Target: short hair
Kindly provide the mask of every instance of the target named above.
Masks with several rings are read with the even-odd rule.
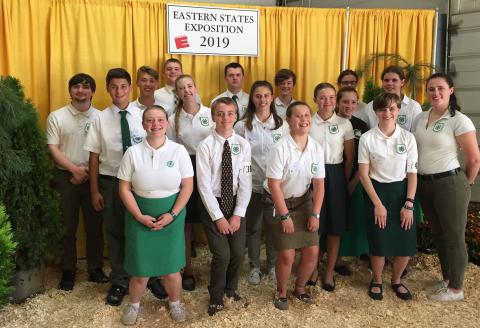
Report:
[[[345,86],[347,87],[343,87],[338,90],[336,99],[337,105],[337,107],[342,97],[345,93],[355,93],[358,101],[359,96],[357,90],[354,88],[350,86]]]
[[[142,114],[142,122],[146,121],[145,120],[145,114],[149,111],[154,110],[158,110],[162,111],[165,115],[168,121],[168,114],[167,112],[162,106],[158,105],[151,105],[153,106],[149,106],[145,109],[144,110]]]
[[[345,69],[347,70],[343,70],[339,75],[337,81],[338,84],[341,84],[342,81],[345,76],[349,76],[350,75],[354,76],[357,82],[358,82],[359,78],[357,73],[354,71],[350,69]]]
[[[149,66],[141,66],[137,71],[137,81],[140,76],[140,75],[144,73],[149,75],[158,81],[159,77],[159,73],[156,70]]]
[[[383,92],[385,93],[382,93],[374,99],[373,104],[373,110],[376,111],[380,110],[387,107],[390,103],[395,103],[400,110],[401,106],[401,99],[397,94],[387,93]]]
[[[121,68],[113,68],[109,70],[106,77],[106,82],[107,86],[108,86],[112,79],[126,79],[129,85],[130,84],[131,86],[131,77],[130,75],[125,69]]]
[[[327,82],[322,82],[317,85],[314,90],[314,98],[316,98],[319,91],[329,88],[334,90],[336,93],[336,88],[331,84]]]
[[[175,58],[171,58],[167,59],[164,63],[163,67],[164,71],[165,69],[167,65],[167,64],[171,63],[175,63],[179,65],[182,70],[183,70],[182,64],[181,61]]]
[[[240,68],[243,76],[244,74],[244,70],[241,64],[240,64],[236,62],[232,62],[228,64],[227,64],[224,69],[224,75],[227,76],[227,70],[230,68]]]
[[[391,66],[387,66],[382,72],[381,77],[382,81],[387,73],[393,73],[397,74],[400,78],[401,80],[405,80],[405,73],[403,69],[400,66],[396,65],[389,65]]]
[[[236,112],[238,112],[238,106],[236,102],[236,101],[229,97],[221,97],[217,99],[211,104],[211,112],[212,118],[217,108],[220,104],[230,105],[234,107]]]
[[[73,86],[80,83],[89,85],[90,89],[94,92],[96,91],[96,83],[94,79],[89,75],[85,73],[80,73],[76,74],[70,79],[68,84],[69,90],[70,91]]]
[[[292,114],[293,109],[298,106],[305,106],[309,109],[310,113],[312,112],[311,107],[306,103],[302,101],[296,101],[292,103],[287,107],[286,113],[286,117],[290,118]]]
[[[287,80],[292,77],[293,83],[294,86],[296,83],[296,75],[292,70],[288,69],[280,69],[276,74],[274,78],[275,85],[277,86],[282,82]]]

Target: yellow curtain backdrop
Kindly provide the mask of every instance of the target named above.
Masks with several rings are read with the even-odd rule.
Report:
[[[432,56],[433,34],[435,12],[431,10],[402,10],[380,9],[376,10],[352,9],[350,14],[348,40],[348,48],[346,62],[348,68],[355,69],[360,68],[371,54],[386,53],[396,53],[406,59],[410,64],[431,63]],[[393,63],[378,59],[372,68],[373,76],[377,85],[381,85],[381,73],[384,68]],[[425,101],[424,86],[420,85],[417,90],[416,100],[421,104]],[[363,90],[364,82],[363,78],[358,89]],[[404,88],[408,95],[408,88]]]

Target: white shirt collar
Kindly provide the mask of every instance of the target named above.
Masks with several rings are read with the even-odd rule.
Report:
[[[382,139],[387,139],[394,138],[398,137],[401,133],[401,129],[403,129],[397,124],[395,124],[395,129],[394,133],[390,136],[385,136],[381,130],[380,129],[378,125],[375,128],[375,132],[377,136],[378,137]]]
[[[333,114],[329,119],[325,120],[322,119],[318,113],[318,111],[315,115],[314,119],[319,123],[327,122],[331,123],[332,122],[336,119],[337,116],[335,112],[333,112]]]
[[[87,111],[80,111],[76,108],[71,103],[68,105],[68,109],[72,115],[76,116],[80,114],[88,118],[93,110],[91,106],[89,108]]]

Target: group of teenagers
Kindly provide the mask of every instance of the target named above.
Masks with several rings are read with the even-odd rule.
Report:
[[[269,81],[254,81],[249,94],[243,91],[244,69],[239,63],[229,63],[224,70],[227,91],[214,98],[209,107],[203,105],[192,76],[183,74],[181,62],[171,57],[162,68],[167,85],[158,89],[159,73],[145,65],[138,69],[136,80],[140,96],[130,103],[131,76],[122,68],[109,69],[105,83],[113,103],[103,111],[96,110],[91,103],[96,87],[94,79],[85,73],[76,74],[69,81],[70,104],[50,114],[47,121],[47,143],[56,167],[54,176],[66,229],[63,244],[61,290],[72,290],[75,282],[76,234],[81,207],[85,226],[89,280],[98,283],[112,282],[105,302],[118,307],[129,290],[129,301],[122,310],[121,321],[126,325],[134,325],[138,317],[141,297],[147,287],[160,299],[168,297],[170,316],[176,322],[186,321],[186,310],[180,300],[182,290],[194,290],[196,285],[192,261],[192,225],[202,223],[212,255],[210,270],[208,315],[223,310],[225,297],[233,302],[243,302],[237,287],[246,247],[250,264],[249,283],[257,286],[264,275],[277,282],[273,305],[280,310],[288,310],[288,284],[297,250],[300,254],[292,296],[307,304],[315,303],[306,286],[317,284],[320,258],[327,258],[320,286],[329,293],[335,290],[335,272],[350,274],[340,257],[368,254],[372,273],[368,294],[374,301],[383,299],[382,273],[387,259],[392,263],[391,287],[399,299],[408,300],[413,296],[401,279],[411,256],[416,254],[416,223],[422,211],[431,224],[441,266],[442,277],[429,296],[434,301],[463,301],[463,280],[468,259],[465,244],[465,230],[470,192],[480,166],[480,156],[473,122],[459,110],[451,78],[445,73],[434,73],[426,81],[426,92],[431,108],[423,113],[419,104],[402,93],[406,77],[399,66],[387,66],[381,74],[383,93],[367,104],[361,102],[356,88],[358,77],[353,70],[342,71],[338,78],[338,89],[327,81],[317,85],[313,91],[314,109],[304,102],[292,99],[297,76],[290,69],[280,69],[275,76],[278,97]],[[103,271],[103,224],[107,240],[111,272],[108,278]],[[262,233],[266,244],[266,268],[262,273],[260,257]],[[466,169],[460,169],[459,147],[465,155]]]

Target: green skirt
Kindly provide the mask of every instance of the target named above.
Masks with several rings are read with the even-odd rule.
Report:
[[[407,185],[406,180],[389,183],[381,183],[374,180],[371,180],[375,190],[387,211],[387,219],[385,228],[381,229],[375,224],[374,213],[374,206],[369,197],[365,194],[366,214],[365,218],[366,220],[367,234],[369,245],[369,251],[370,255],[379,256],[412,256],[416,254],[416,224],[414,222],[409,230],[405,230],[401,228],[400,215],[400,211],[405,202]]]
[[[160,276],[172,273],[179,272],[185,265],[185,246],[184,227],[186,211],[184,208],[174,221],[161,230],[153,231],[139,222],[127,211],[125,215],[125,270],[130,276],[139,277],[145,277]],[[162,214],[168,212],[173,206],[177,198],[178,193],[164,198],[151,199],[134,195],[141,212],[152,217],[158,217]]]
[[[362,184],[358,183],[347,203],[348,229],[346,233],[342,236],[340,245],[339,256],[357,256],[369,253],[369,249],[365,221],[365,202]]]

